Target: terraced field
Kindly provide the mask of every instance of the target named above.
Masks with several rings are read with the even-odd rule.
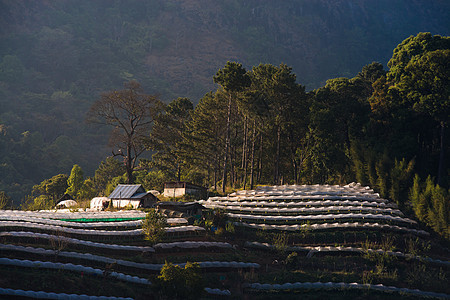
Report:
[[[427,297],[450,298],[449,272],[450,267],[448,241],[439,241],[415,221],[405,216],[394,203],[382,198],[370,188],[353,183],[345,186],[315,185],[292,186],[265,186],[252,190],[237,191],[225,197],[213,197],[198,202],[208,208],[222,210],[233,223],[236,228],[235,235],[245,239],[244,247],[260,253],[260,257],[269,256],[274,260],[261,264],[266,272],[261,272],[258,280],[244,284],[244,290],[255,298],[276,297],[285,298],[301,296],[312,299],[323,297],[323,293],[315,294],[312,290],[319,290],[334,297],[347,297],[380,298],[401,296],[406,297]]]
[[[152,245],[145,239],[141,227],[145,212],[134,210],[115,212],[48,212],[0,211],[0,298],[94,299],[158,299],[161,295],[154,293],[153,282],[166,261],[185,267],[187,262],[198,262],[203,280],[203,289],[200,297],[206,299],[322,299],[326,298],[341,299],[450,298],[449,272],[450,268],[448,242],[438,239],[414,220],[409,218],[387,199],[382,199],[372,189],[356,184],[344,186],[277,186],[259,187],[255,190],[234,192],[225,197],[212,197],[198,202],[211,210],[204,219],[189,226],[183,219],[171,220],[171,224],[184,224],[166,228],[165,241]]]

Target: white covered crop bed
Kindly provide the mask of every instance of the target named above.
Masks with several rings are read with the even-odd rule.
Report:
[[[324,283],[320,282],[294,282],[296,283],[272,284],[250,283],[245,284],[243,287],[255,290],[262,290],[266,291],[275,290],[284,290],[307,289],[330,290],[352,289],[367,290],[372,290],[382,292],[386,292],[390,293],[394,292],[398,293],[423,297],[429,297],[436,298],[449,299],[450,295],[441,293],[423,291],[416,289],[401,288],[390,286],[386,286],[382,284],[370,285],[372,284],[350,283],[345,283],[341,282],[337,283],[331,282]]]
[[[119,237],[129,237],[142,236],[143,234],[142,229],[126,230],[98,230],[86,229],[70,228],[61,226],[27,222],[15,221],[0,221],[0,228],[34,229],[49,232],[57,232],[67,234],[79,235],[96,237],[100,236]],[[205,229],[201,227],[197,226],[188,225],[186,226],[170,227],[166,227],[165,229],[167,233],[182,232],[189,232],[204,231]]]
[[[21,267],[28,268],[51,269],[62,270],[83,273],[100,276],[104,276],[104,270],[97,269],[80,265],[77,265],[69,263],[63,263],[43,261],[35,261],[15,259],[5,258],[0,258],[0,265],[16,266]],[[147,279],[116,272],[110,272],[108,276],[124,281],[134,283],[144,284],[148,285],[152,283]]]
[[[154,247],[144,246],[118,245],[106,243],[95,242],[78,239],[66,237],[58,235],[47,234],[43,233],[28,232],[18,231],[9,231],[7,232],[0,232],[0,237],[22,238],[26,238],[31,239],[37,238],[56,241],[66,242],[66,243],[102,249],[114,250],[123,251],[146,252],[154,252]]]
[[[273,208],[261,207],[247,207],[228,205],[203,203],[204,207],[215,209],[225,209],[231,211],[238,211],[253,214],[293,214],[297,213],[310,214],[326,212],[362,212],[384,214],[393,214],[403,216],[403,214],[400,210],[396,209],[386,208],[379,208],[360,206],[328,206],[299,208],[281,207],[281,206]]]
[[[398,251],[385,251],[381,249],[366,249],[358,247],[325,246],[318,246],[314,247],[308,246],[293,246],[285,248],[287,251],[304,252],[308,252],[307,257],[311,257],[317,253],[323,253],[332,252],[343,253],[343,252],[360,254],[371,253],[384,254],[401,258],[414,259],[420,261],[425,261],[431,263],[440,265],[450,267],[450,261],[445,261],[437,259],[433,259],[429,257],[418,256],[410,254],[406,254]],[[245,242],[244,247],[250,248],[268,250],[272,250],[276,247],[267,243],[253,242]]]
[[[271,230],[288,231],[316,230],[344,229],[379,229],[397,231],[402,232],[406,232],[418,235],[429,236],[429,233],[425,231],[400,226],[384,224],[374,223],[362,223],[358,222],[348,223],[331,223],[304,225],[281,225],[263,224],[259,224],[240,222],[234,222],[234,225],[238,226],[242,226],[255,229]]]
[[[131,298],[118,297],[106,296],[91,296],[83,294],[74,294],[58,293],[39,291],[35,291],[16,289],[0,288],[0,296],[6,296],[11,297],[11,299],[18,297],[30,298],[35,299],[56,299],[79,300],[134,300]]]
[[[352,183],[344,186],[332,185],[300,185],[266,186],[258,187],[254,190],[245,190],[232,193],[224,197],[212,197],[197,202],[208,208],[224,210],[230,219],[234,220],[236,225],[258,229],[281,230],[295,231],[308,229],[315,230],[323,230],[340,228],[382,230],[391,230],[423,235],[430,235],[422,230],[416,229],[417,222],[404,216],[395,203],[381,197],[368,187],[364,187],[356,183]]]
[[[340,214],[312,215],[283,216],[275,215],[262,215],[242,214],[228,213],[228,216],[233,219],[246,220],[254,221],[253,220],[268,222],[295,222],[318,221],[332,221],[340,219],[350,219],[355,220],[362,219],[360,220],[367,219],[393,221],[411,224],[416,224],[417,222],[413,220],[396,216],[376,214],[349,213]]]
[[[5,244],[0,244],[0,250],[5,250],[29,253],[46,256],[55,255],[63,257],[80,259],[83,260],[94,261],[106,263],[112,263],[133,268],[154,271],[160,271],[164,264],[153,264],[139,263],[106,257],[87,253],[83,253],[63,251],[57,251],[40,248],[28,247]],[[201,268],[205,269],[212,268],[232,268],[236,269],[249,268],[258,268],[261,266],[257,263],[253,263],[230,261],[201,261],[197,262]],[[181,267],[185,267],[186,263],[175,263],[173,264],[178,265]]]
[[[132,210],[113,212],[92,212],[88,211],[76,212],[70,212],[68,211],[62,212],[58,210],[52,211],[31,211],[9,210],[0,210],[0,216],[13,216],[24,217],[24,216],[40,218],[51,219],[74,219],[72,220],[81,219],[117,219],[124,218],[122,219],[131,218],[145,218],[146,213],[141,211],[136,210]]]

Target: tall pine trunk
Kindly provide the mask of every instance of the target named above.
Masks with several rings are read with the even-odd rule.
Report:
[[[228,158],[228,154],[230,143],[230,132],[231,112],[232,96],[230,92],[229,96],[228,109],[227,115],[226,134],[225,148],[224,155],[223,169],[222,184],[222,192],[225,193],[227,181],[227,170]]]
[[[297,184],[298,184],[298,164],[296,158],[295,160],[295,155],[294,153],[292,159],[293,169],[294,183]]]
[[[245,162],[246,158],[246,151],[247,133],[248,130],[247,125],[247,118],[245,115],[244,122],[244,137],[243,141],[242,158],[242,162],[241,167],[243,170]]]
[[[217,191],[217,177],[219,170],[219,164],[218,160],[217,151],[215,155],[214,168],[214,175],[213,173],[214,179],[213,177],[214,185],[214,191]]]
[[[247,179],[247,155],[247,148],[248,134],[248,130],[247,117],[245,117],[244,126],[244,137],[242,155],[242,166],[241,166],[243,170],[243,188],[245,191]]]
[[[251,162],[250,181],[250,189],[253,190],[254,186],[254,163],[255,149],[256,135],[255,137],[256,131],[256,121],[254,121],[254,124],[252,136],[252,143],[251,158]],[[244,188],[245,190],[245,185]]]
[[[281,127],[279,126],[277,126],[277,133],[276,152],[275,158],[274,177],[274,185],[278,185],[279,183],[279,168],[280,150],[280,145]]]
[[[262,172],[262,163],[263,145],[263,136],[261,133],[260,138],[260,147],[259,151],[258,166],[257,183],[260,182],[261,182]]]

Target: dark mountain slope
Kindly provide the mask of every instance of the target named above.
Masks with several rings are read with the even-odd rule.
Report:
[[[278,64],[283,62],[293,67],[299,81],[310,90],[323,85],[327,79],[342,76],[353,76],[365,65],[375,60],[386,64],[395,46],[408,36],[421,31],[429,31],[434,34],[449,35],[450,5],[448,1],[409,1],[405,0],[355,1],[259,1],[255,0],[239,1],[112,1],[106,0],[86,1],[64,0],[55,1],[3,0],[0,4],[0,172],[0,190],[7,190],[9,194],[20,195],[33,184],[61,172],[68,173],[74,163],[79,163],[89,175],[107,154],[105,133],[84,125],[84,116],[90,105],[104,91],[121,88],[124,81],[136,78],[149,93],[158,93],[166,101],[178,96],[190,97],[195,103],[205,93],[214,88],[212,77],[228,60],[239,61],[249,68],[260,63]]]

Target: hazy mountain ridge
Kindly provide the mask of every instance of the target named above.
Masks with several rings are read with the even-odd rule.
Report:
[[[420,31],[430,31],[435,34],[445,34],[449,27],[448,14],[449,5],[443,1],[358,1],[285,1],[281,2],[263,1],[229,1],[222,3],[207,1],[169,1],[161,2],[105,1],[87,2],[59,1],[27,2],[4,2],[3,37],[19,33],[19,37],[39,33],[36,37],[31,36],[30,50],[40,45],[46,33],[55,36],[54,42],[60,42],[59,51],[70,53],[61,64],[73,70],[85,61],[87,57],[97,56],[96,64],[88,66],[94,72],[105,63],[119,65],[120,71],[114,75],[117,83],[133,74],[137,79],[148,79],[147,87],[169,98],[175,94],[197,98],[201,96],[212,87],[211,75],[228,60],[237,60],[250,67],[261,62],[277,64],[284,62],[293,67],[300,81],[310,90],[321,85],[328,79],[339,76],[353,76],[364,65],[374,61],[387,62],[394,47],[405,38]],[[120,63],[116,60],[105,61],[109,56],[129,59]],[[1,54],[10,54],[15,52],[13,47]],[[67,79],[83,85],[77,77]],[[32,55],[25,65],[33,65]],[[103,51],[103,57],[99,55],[95,51]],[[56,71],[49,68],[48,73]],[[88,95],[93,91],[86,89]]]
[[[90,174],[108,153],[105,136],[84,124],[84,116],[90,105],[102,92],[122,88],[123,81],[137,79],[148,93],[158,93],[165,102],[179,96],[190,97],[195,104],[201,96],[215,88],[211,77],[229,60],[238,61],[248,68],[260,63],[285,64],[292,66],[298,81],[309,90],[322,86],[327,79],[341,76],[352,77],[365,65],[375,61],[386,64],[395,46],[408,36],[421,31],[429,31],[435,34],[448,35],[450,4],[446,1],[259,1],[255,0],[243,1],[74,1],[70,0],[52,1],[0,1],[0,136],[0,174],[6,174],[5,179],[0,181],[0,190],[13,191],[25,183],[31,185],[58,173],[68,173],[75,162]]]

